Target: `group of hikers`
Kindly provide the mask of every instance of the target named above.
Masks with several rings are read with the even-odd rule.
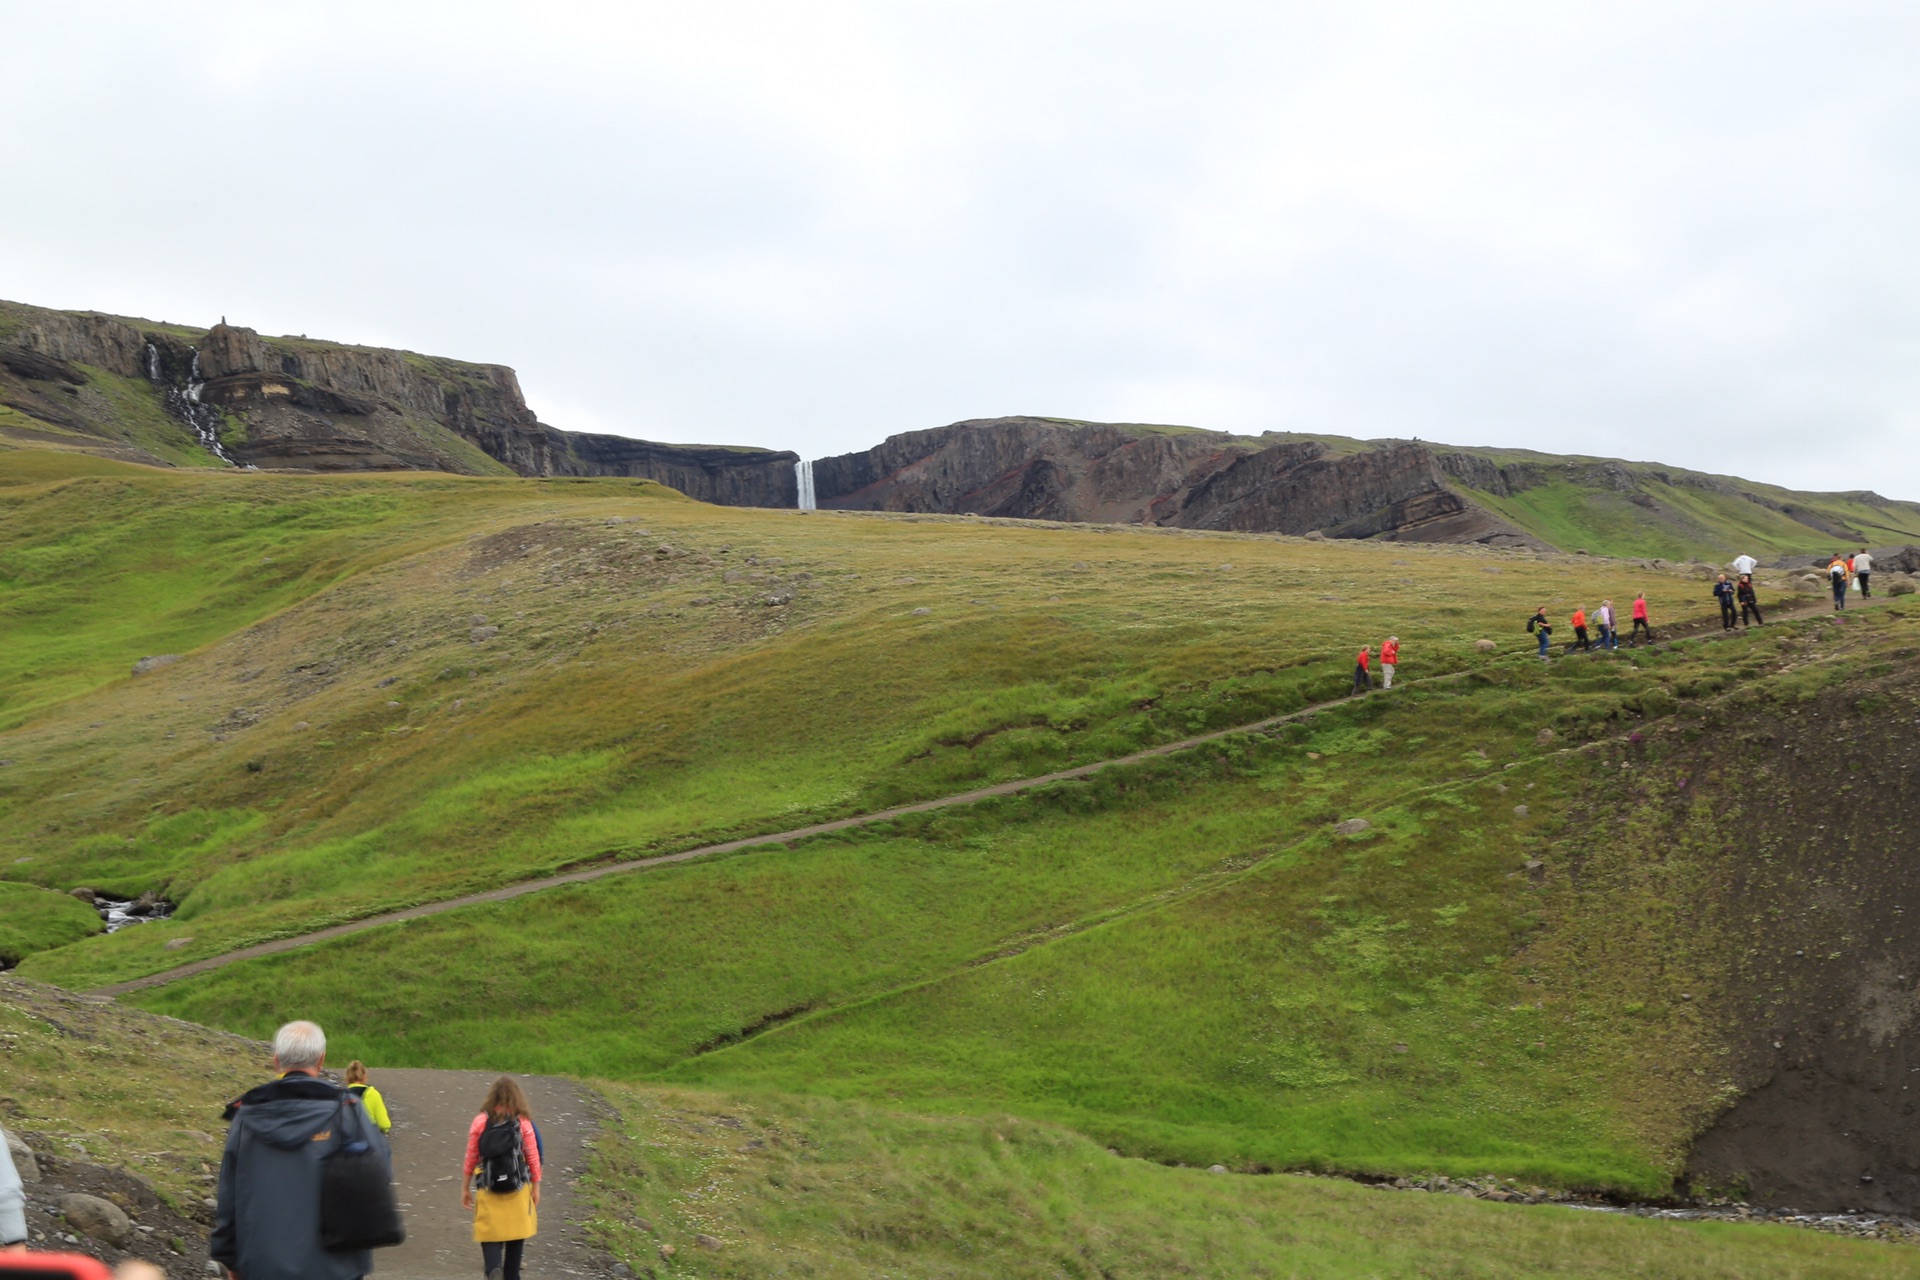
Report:
[[[1745,553],[1732,560],[1733,579],[1726,573],[1719,574],[1713,588],[1724,631],[1765,624],[1753,579],[1759,561]],[[1591,611],[1584,606],[1575,607],[1568,620],[1575,638],[1567,647],[1568,651],[1613,651],[1620,646],[1615,608],[1610,598]],[[1863,598],[1869,598],[1873,560],[1866,547],[1851,555],[1835,552],[1827,568],[1836,610],[1844,609],[1849,590],[1858,590]],[[1637,647],[1643,634],[1648,644],[1655,642],[1645,593],[1635,597],[1630,610],[1631,627],[1627,645]],[[1554,627],[1544,604],[1527,621],[1526,630],[1537,638],[1539,658],[1548,659]],[[1362,695],[1372,689],[1373,649],[1364,645],[1357,655],[1351,694]],[[1382,675],[1381,688],[1392,689],[1399,653],[1398,637],[1389,637],[1379,648],[1378,664]]]
[[[357,1280],[373,1270],[372,1248],[398,1244],[404,1237],[392,1183],[389,1112],[361,1062],[350,1063],[339,1086],[324,1077],[326,1038],[318,1024],[299,1020],[280,1027],[273,1040],[273,1078],[226,1105],[228,1127],[208,1253],[231,1280]],[[542,1172],[542,1143],[523,1089],[504,1074],[493,1082],[468,1130],[461,1172],[462,1206],[473,1212],[473,1239],[480,1244],[485,1280],[520,1280],[524,1243],[536,1234]],[[27,1248],[28,1239],[21,1178],[0,1139],[0,1250]],[[124,1264],[115,1280],[160,1280],[147,1264]]]
[[[1873,562],[1870,554],[1865,547],[1850,556],[1835,551],[1827,568],[1836,611],[1844,610],[1849,589],[1857,589],[1863,598],[1871,598],[1870,581]]]

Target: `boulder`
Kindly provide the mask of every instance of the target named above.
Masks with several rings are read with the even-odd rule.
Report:
[[[69,891],[69,896],[93,906],[98,897],[96,891],[87,887],[75,887]]]
[[[142,676],[164,667],[171,665],[181,660],[182,655],[172,654],[145,656],[132,665],[133,676]]]
[[[1916,590],[1920,590],[1915,583],[1909,580],[1901,580],[1893,583],[1887,590],[1887,594],[1891,596],[1905,596],[1915,594]]]
[[[498,626],[473,626],[470,631],[470,639],[477,644],[495,638],[499,633]]]
[[[1489,639],[1480,639],[1475,642],[1475,649],[1481,653],[1491,653],[1496,651],[1497,647],[1497,643]]]
[[[1365,818],[1351,818],[1335,825],[1334,833],[1345,836],[1351,836],[1363,833],[1371,829],[1371,823]]]
[[[58,1203],[61,1213],[74,1229],[92,1238],[120,1246],[133,1234],[133,1223],[124,1211],[110,1201],[84,1193],[70,1193],[61,1197]]]
[[[723,1242],[714,1236],[702,1233],[695,1236],[694,1241],[697,1247],[708,1250],[717,1251],[724,1247]]]
[[[20,1135],[9,1130],[5,1135],[8,1150],[23,1184],[32,1185],[39,1182],[41,1175],[36,1156],[31,1148]]]

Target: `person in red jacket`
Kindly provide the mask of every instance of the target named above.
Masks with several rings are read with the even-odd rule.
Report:
[[[1592,649],[1587,627],[1587,616],[1583,605],[1575,609],[1570,619],[1570,623],[1574,631],[1576,638],[1575,644],[1571,646],[1571,650],[1588,650]]]
[[[1648,608],[1643,592],[1637,595],[1632,607],[1632,630],[1630,636],[1630,643],[1637,647],[1640,633],[1644,630],[1650,645],[1654,640],[1650,626]]]
[[[1381,648],[1380,658],[1383,680],[1382,686],[1385,691],[1391,689],[1397,663],[1399,646],[1397,637],[1390,636]]]
[[[1363,646],[1357,656],[1352,695],[1358,695],[1370,691],[1371,686],[1370,669],[1370,647]]]

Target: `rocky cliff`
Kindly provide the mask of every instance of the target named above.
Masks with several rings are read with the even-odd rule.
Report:
[[[266,338],[251,329],[221,323],[204,332],[118,317],[0,304],[0,409],[0,432],[24,439],[42,437],[152,464],[225,464],[304,470],[434,469],[468,474],[615,475],[656,479],[701,500],[738,505],[793,506],[795,454],[765,450],[664,444],[561,430],[538,421],[509,367],[291,337]]]
[[[1056,520],[1142,523],[1191,528],[1398,539],[1534,545],[1537,539],[1457,494],[1432,450],[1410,443],[1339,453],[1320,441],[1262,442],[1216,433],[1032,418],[963,421],[943,428],[897,435],[868,451],[820,460],[813,465],[818,502],[824,508],[958,512]]]

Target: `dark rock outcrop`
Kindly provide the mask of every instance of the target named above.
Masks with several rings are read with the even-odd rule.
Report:
[[[1481,542],[1498,545],[1538,545],[1527,534],[1458,495],[1432,451],[1412,442],[1342,454],[1317,441],[1251,442],[1219,434],[1032,418],[963,421],[944,428],[896,435],[869,451],[820,460],[813,465],[819,505],[829,508],[943,512],[1057,520],[1143,523],[1190,528],[1303,534],[1317,529],[1335,537]]]
[[[66,313],[0,302],[0,372],[22,380],[15,388],[0,376],[0,399],[45,424],[100,435],[103,452],[155,463],[166,459],[129,447],[130,440],[105,399],[91,406],[49,393],[62,385],[84,389],[92,370],[146,384],[182,422],[178,449],[197,452],[205,446],[185,414],[217,413],[225,454],[241,465],[317,471],[415,469],[553,476],[613,475],[657,480],[706,502],[791,507],[796,499],[792,452],[677,445],[563,431],[541,422],[528,406],[513,369],[392,350],[260,335],[251,329],[222,322],[195,339],[174,328],[93,313]]]

